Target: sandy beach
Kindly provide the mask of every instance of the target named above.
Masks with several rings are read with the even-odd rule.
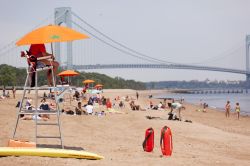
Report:
[[[250,165],[250,118],[242,115],[238,121],[236,115],[232,113],[230,118],[225,118],[224,112],[221,112],[208,108],[206,113],[196,111],[199,107],[197,106],[183,102],[186,109],[182,111],[182,117],[192,121],[192,123],[181,121],[164,120],[160,119],[147,119],[146,116],[151,116],[160,117],[166,119],[169,109],[163,111],[157,110],[133,111],[129,108],[128,103],[125,103],[126,107],[118,113],[109,113],[105,116],[67,115],[63,114],[61,117],[62,123],[62,132],[64,140],[64,145],[67,147],[82,148],[87,151],[99,154],[106,158],[102,160],[68,159],[60,158],[38,157],[0,157],[0,162],[2,166],[18,165],[22,166],[33,165],[51,165],[55,166],[68,165],[114,166],[119,165],[140,165],[144,166],[177,165],[193,166],[208,165],[212,165],[231,166],[235,165],[246,166]],[[8,141],[12,136],[13,131],[16,119],[16,102],[21,99],[21,91],[19,91],[15,100],[13,98],[1,100],[0,115],[0,147],[6,147]],[[160,134],[161,128],[166,125],[171,128],[173,136],[173,153],[171,157],[162,156],[160,146]],[[34,120],[21,120],[19,126],[17,133],[17,138],[24,138],[34,142],[35,133]],[[155,134],[155,145],[153,153],[143,152],[142,143],[144,139],[145,130],[150,127],[154,128]],[[143,108],[149,108],[149,94],[155,94],[164,93],[163,89],[153,91],[139,91],[139,100],[134,101]],[[127,89],[117,90],[104,90],[103,95],[112,99],[118,96],[122,98],[126,96],[135,96],[136,91]],[[50,140],[38,140],[42,144],[59,144],[59,141]],[[47,127],[43,127],[40,132],[48,132],[52,133],[57,131]],[[152,99],[153,103],[156,104],[163,100],[157,99]],[[74,100],[71,104],[77,104]]]

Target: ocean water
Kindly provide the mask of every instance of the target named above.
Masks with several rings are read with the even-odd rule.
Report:
[[[229,93],[221,94],[180,94],[174,93],[163,95],[154,96],[154,98],[173,98],[178,100],[179,99],[183,98],[185,102],[191,103],[197,105],[198,105],[202,102],[203,103],[207,103],[209,107],[218,109],[222,111],[223,111],[227,101],[230,101],[232,111],[234,111],[235,106],[236,102],[239,102],[241,109],[241,114],[245,114],[250,115],[250,92],[246,93],[233,93],[227,94]]]

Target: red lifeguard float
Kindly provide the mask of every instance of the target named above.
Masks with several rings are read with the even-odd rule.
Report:
[[[169,127],[165,126],[164,126],[161,131],[161,136],[160,143],[162,154],[166,156],[170,156],[172,155],[173,145],[172,140],[172,136],[171,129]]]
[[[154,132],[153,128],[148,128],[145,133],[145,140],[144,140],[142,145],[144,150],[144,151],[148,152],[152,152],[154,148]]]

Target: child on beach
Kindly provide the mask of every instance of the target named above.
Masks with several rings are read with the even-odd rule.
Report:
[[[237,118],[239,121],[240,111],[240,107],[238,102],[237,102],[235,107],[235,111],[237,114]]]

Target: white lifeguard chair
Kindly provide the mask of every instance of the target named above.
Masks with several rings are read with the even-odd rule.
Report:
[[[61,148],[64,148],[61,130],[61,124],[60,117],[61,113],[59,107],[59,97],[61,96],[57,96],[57,90],[55,82],[55,78],[54,76],[52,62],[51,65],[50,65],[37,67],[36,69],[32,68],[33,66],[29,63],[28,67],[27,68],[27,75],[25,83],[23,90],[23,95],[21,100],[17,111],[17,118],[13,134],[13,139],[15,139],[16,134],[19,123],[20,117],[22,115],[30,115],[35,118],[33,118],[35,122],[35,139],[36,145],[40,145],[36,143],[38,143],[38,139],[59,139],[60,141]],[[54,90],[54,94],[55,98],[54,98],[56,105],[55,110],[46,110],[40,109],[38,104],[39,96],[38,91],[41,90],[48,90],[50,89]],[[47,70],[51,70],[52,74],[53,85],[52,87],[46,86],[48,87],[39,87],[38,84],[38,73],[41,71],[49,71]],[[27,95],[30,90],[35,90],[35,93],[34,98],[35,104],[34,108],[30,109],[26,108],[24,103]],[[47,121],[41,121],[37,118],[40,116],[44,114],[53,116],[57,117],[52,119],[52,118]],[[48,126],[56,126],[58,129],[58,134],[56,135],[50,135],[49,132],[52,128]],[[36,86],[32,87],[29,85],[30,80],[29,82],[30,77],[34,72],[35,74],[35,85]],[[39,135],[39,130],[42,126],[46,127],[47,126],[47,131],[46,135]],[[51,56],[46,56],[38,58],[37,57],[37,61],[44,59],[49,60],[51,63],[53,60]],[[28,62],[30,57],[27,53],[23,55],[27,58]]]

